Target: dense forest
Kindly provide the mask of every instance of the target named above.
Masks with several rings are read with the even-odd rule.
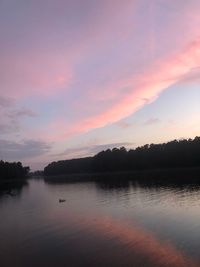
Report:
[[[23,167],[21,163],[22,162],[11,162],[13,163],[8,162],[0,161],[0,180],[15,179],[23,179],[27,177],[30,169],[29,167]]]
[[[200,137],[196,137],[193,139],[188,139],[174,140],[167,143],[157,144],[147,144],[127,151],[124,147],[110,149],[103,151],[92,157],[68,160],[64,160],[50,163],[44,170],[44,175],[53,175],[74,173],[95,172],[104,172],[123,171],[155,169],[170,168],[196,167],[200,167]]]

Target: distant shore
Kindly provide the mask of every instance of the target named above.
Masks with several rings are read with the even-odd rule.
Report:
[[[65,174],[48,176],[44,176],[44,180],[51,183],[74,182],[95,181],[102,180],[106,181],[119,180],[117,179],[124,180],[146,180],[146,181],[154,179],[161,181],[163,180],[172,181],[175,179],[182,180],[191,180],[200,181],[200,167],[194,167],[188,168],[179,168],[157,169],[140,170],[134,171],[127,171],[105,172],[99,172],[81,173]]]
[[[148,144],[128,150],[124,147],[104,150],[91,157],[87,157],[63,160],[55,161],[48,164],[44,169],[44,175],[51,176],[56,175],[80,173],[112,173],[116,172],[117,173],[125,172],[139,174],[148,172],[150,173],[154,170],[163,170],[173,170],[177,169],[181,170],[187,168],[191,169],[196,168],[200,168],[200,137],[197,136],[193,139],[186,139],[176,140],[176,139],[166,143],[156,144]]]

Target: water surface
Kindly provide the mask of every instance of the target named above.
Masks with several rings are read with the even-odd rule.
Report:
[[[136,266],[156,267],[161,266],[186,267],[200,266],[200,188],[198,184],[182,185],[173,184],[167,185],[157,185],[150,183],[129,182],[103,183],[96,182],[52,184],[46,183],[42,180],[30,180],[29,184],[11,195],[3,193],[0,197],[0,267],[55,266]],[[61,204],[58,199],[66,199]]]

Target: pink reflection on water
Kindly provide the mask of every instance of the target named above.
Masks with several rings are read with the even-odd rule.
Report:
[[[188,256],[173,245],[170,241],[162,240],[158,239],[153,233],[139,226],[133,224],[129,224],[120,220],[116,220],[108,216],[98,217],[84,217],[76,215],[72,216],[68,214],[67,221],[71,223],[83,226],[85,230],[93,233],[98,237],[104,238],[107,240],[115,240],[119,241],[123,248],[125,247],[130,253],[128,258],[128,262],[133,264],[139,262],[145,263],[141,266],[156,267],[195,267],[200,266],[200,261],[199,263],[195,260]],[[116,257],[121,257],[120,260],[126,260],[120,255],[116,255]]]

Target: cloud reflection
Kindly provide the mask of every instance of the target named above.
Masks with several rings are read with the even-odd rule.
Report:
[[[125,222],[113,219],[114,218],[103,216],[105,217],[91,218],[79,218],[78,222],[97,235],[97,236],[104,237],[108,240],[116,240],[120,241],[120,246],[124,247],[125,246],[130,253],[129,261],[133,264],[137,262],[145,263],[141,266],[156,267],[158,266],[163,267],[195,267],[199,266],[197,262],[176,248],[173,244],[168,241],[163,240],[159,240],[153,233],[141,227],[130,224],[125,223]]]

